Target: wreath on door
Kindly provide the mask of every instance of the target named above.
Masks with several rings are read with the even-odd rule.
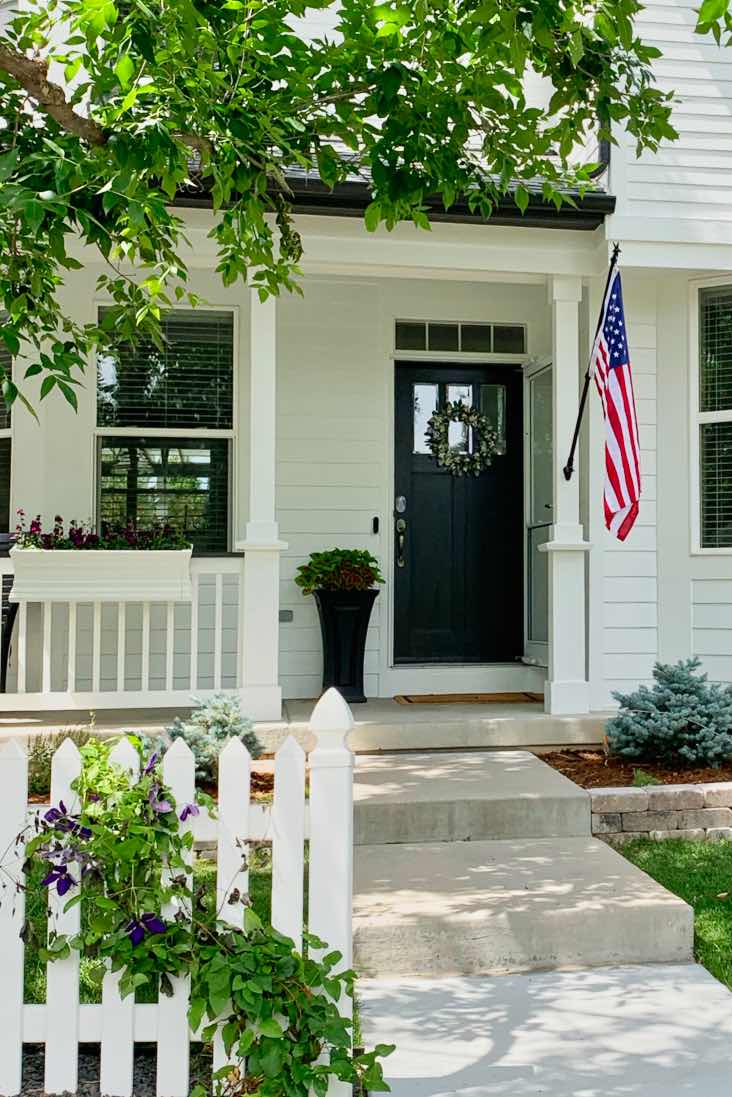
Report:
[[[462,402],[447,402],[443,410],[435,411],[426,426],[425,437],[430,451],[439,466],[444,467],[454,476],[472,475],[477,476],[492,465],[493,458],[498,454],[498,436],[488,418],[474,406],[469,406]],[[449,428],[451,423],[463,423],[472,431],[473,443],[472,452],[462,451],[455,447],[451,447],[449,441]]]

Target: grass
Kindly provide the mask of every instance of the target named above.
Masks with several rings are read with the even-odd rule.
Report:
[[[679,840],[655,841],[640,839],[623,845],[620,851],[634,864],[693,907],[695,915],[695,952],[697,960],[732,990],[732,841],[708,842],[694,842]]]
[[[41,871],[35,885],[30,879],[26,897],[26,923],[29,932],[25,952],[25,1003],[45,1003],[46,997],[46,965],[40,961],[38,951],[39,945],[45,940],[47,909],[46,891],[40,885]],[[270,846],[252,846],[250,854],[249,892],[253,908],[263,921],[268,922],[270,918],[271,890],[271,863]],[[85,1003],[97,1003],[101,1001],[101,984],[104,968],[100,961],[82,957],[80,961],[80,1002]],[[216,864],[199,858],[194,864],[194,880],[197,886],[202,885],[214,892],[216,884]],[[136,1000],[142,1002],[156,1001],[157,995],[146,988],[141,988]],[[84,906],[82,902],[82,920],[84,916]]]

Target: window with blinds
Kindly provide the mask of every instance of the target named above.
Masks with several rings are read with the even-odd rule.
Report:
[[[133,345],[123,345],[98,356],[97,419],[99,426],[124,428],[231,429],[233,424],[233,313],[225,311],[197,309],[193,310],[172,310],[163,317],[164,346],[161,350],[148,340],[141,340]]]
[[[99,512],[101,521],[120,522],[132,521],[142,528],[166,521],[188,536],[197,552],[212,553],[228,551],[229,477],[229,439],[181,438],[137,438],[104,436],[99,439]]]
[[[5,374],[10,377],[12,373],[12,357],[10,353],[4,345],[0,342],[0,366]],[[0,430],[6,430],[10,428],[10,419],[11,411],[4,399],[0,395]]]
[[[11,481],[11,439],[10,435],[11,419],[11,411],[0,394],[0,532],[11,532],[11,501],[10,497]],[[9,377],[12,372],[12,357],[4,345],[0,345],[0,365]]]
[[[227,552],[229,548],[230,473],[230,437],[209,438],[210,432],[233,431],[234,313],[222,309],[171,310],[162,317],[163,348],[147,340],[121,345],[98,356],[97,415],[99,434],[98,508],[100,521],[132,522],[142,528],[166,521],[189,537],[197,553]]]
[[[732,285],[700,289],[699,297],[699,414],[700,544],[702,548],[732,548]]]

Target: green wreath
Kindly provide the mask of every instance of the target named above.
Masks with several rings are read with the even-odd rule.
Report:
[[[493,457],[498,454],[498,437],[488,418],[474,406],[469,406],[462,402],[447,402],[443,410],[434,412],[427,425],[425,436],[429,448],[438,465],[445,468],[453,475],[458,476],[469,475],[478,476],[492,464]],[[461,451],[449,445],[449,427],[452,422],[464,423],[472,430],[473,440],[472,452]]]

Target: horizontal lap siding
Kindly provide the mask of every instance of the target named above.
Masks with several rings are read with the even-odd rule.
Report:
[[[281,538],[289,545],[281,560],[281,608],[293,613],[293,620],[280,625],[280,675],[285,697],[313,697],[320,692],[322,677],[322,650],[317,613],[312,597],[304,597],[293,581],[298,567],[311,552],[334,547],[366,548],[381,558],[382,537],[372,533],[372,520],[377,515],[384,524],[384,488],[387,474],[386,429],[388,418],[387,358],[379,342],[379,295],[375,285],[305,280],[305,298],[283,297],[278,306],[278,387],[277,498]],[[378,672],[383,600],[377,598],[367,639],[365,682],[367,696],[379,694]]]
[[[693,579],[691,585],[693,653],[701,659],[705,670],[713,680],[728,683],[732,683],[732,579]]]
[[[658,582],[656,511],[656,293],[654,284],[626,273],[623,281],[624,299],[636,394],[641,448],[642,496],[638,521],[625,542],[621,544],[604,531],[603,538],[604,570],[603,601],[603,668],[608,704],[613,690],[628,691],[649,680],[658,649]]]
[[[732,220],[732,183],[729,170],[732,165],[732,52],[716,44],[711,36],[700,37],[694,34],[698,5],[695,0],[671,0],[649,3],[637,17],[637,27],[644,39],[660,49],[664,56],[653,64],[658,86],[678,95],[672,122],[679,133],[679,141],[664,144],[657,154],[645,154],[637,160],[632,141],[628,141],[625,151],[625,179],[620,182],[620,172],[614,172],[614,185],[619,197],[617,214],[636,219],[657,218],[677,225],[678,239],[684,239],[687,231],[679,222],[690,222],[689,233],[700,222],[728,222]],[[613,156],[622,154],[622,150],[613,150]]]

